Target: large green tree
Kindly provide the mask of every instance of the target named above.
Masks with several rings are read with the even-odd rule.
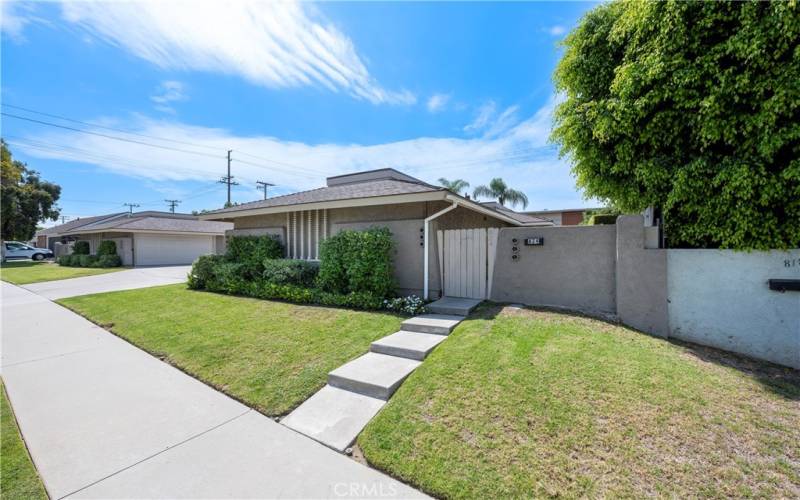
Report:
[[[556,109],[553,139],[572,162],[578,184],[587,194],[610,202],[627,211],[638,211],[652,205],[663,211],[667,236],[672,245],[747,249],[792,248],[800,247],[800,12],[796,0],[785,2],[742,2],[616,1],[594,8],[564,40],[565,52],[555,72],[556,87],[566,98]]]
[[[25,163],[13,159],[12,155],[5,142],[0,139],[0,160],[1,164],[0,187],[0,201],[2,205],[0,210],[1,240],[20,240],[25,241],[32,238],[39,222],[47,220],[56,220],[60,214],[56,205],[61,189],[59,185],[42,180],[37,172],[28,169]]]

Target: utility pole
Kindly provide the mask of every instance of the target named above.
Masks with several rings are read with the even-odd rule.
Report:
[[[267,198],[267,188],[270,186],[276,186],[273,184],[268,182],[258,181],[256,183],[259,189],[263,187],[264,199],[265,201]]]
[[[240,183],[232,181],[234,177],[231,174],[231,156],[232,150],[227,150],[227,176],[222,177],[218,182],[220,183],[227,184],[227,200],[226,207],[231,206],[231,185],[237,185]]]
[[[132,215],[133,212],[133,208],[137,208],[141,206],[139,204],[127,203],[122,204],[129,207],[129,216]]]
[[[61,221],[63,225],[66,221],[67,220],[71,218],[71,217],[63,215],[61,217]]]
[[[181,204],[181,200],[171,200],[167,199],[169,200],[164,200],[169,206],[171,212],[175,214],[175,208],[180,202]]]

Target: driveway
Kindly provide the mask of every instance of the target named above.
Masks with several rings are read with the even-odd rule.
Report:
[[[173,284],[180,283],[185,281],[191,266],[164,266],[162,267],[144,267],[106,274],[30,284],[23,287],[47,299],[54,300],[74,296]]]
[[[100,328],[68,310],[21,287],[2,283],[2,351],[0,361],[7,392],[29,450],[51,498],[243,498],[420,497],[421,493],[356,462],[256,412]]]

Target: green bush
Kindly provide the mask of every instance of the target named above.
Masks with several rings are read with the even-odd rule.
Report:
[[[256,279],[260,278],[263,271],[263,263],[265,259],[278,259],[284,257],[284,248],[276,236],[268,235],[262,236],[239,236],[231,237],[228,242],[226,256],[227,260],[244,265],[242,272],[249,279]]]
[[[116,243],[111,240],[105,240],[100,242],[97,252],[97,256],[116,255]]]
[[[122,266],[122,261],[120,257],[115,253],[114,254],[104,255],[99,255],[97,262],[97,267],[106,268],[114,267],[118,267]]]
[[[320,287],[327,291],[345,295],[364,292],[382,298],[391,297],[395,291],[395,284],[392,259],[394,245],[389,228],[382,227],[358,231],[345,230],[326,240],[321,245],[321,263],[317,282]]]
[[[97,261],[97,257],[92,255],[88,255],[80,254],[76,260],[79,267],[94,267]],[[73,260],[73,266],[75,266],[75,260]]]
[[[591,216],[589,221],[589,225],[612,225],[616,224],[617,215],[605,214],[596,214]]]
[[[72,265],[73,255],[62,255],[57,258],[57,263],[62,266],[70,266]]]
[[[197,290],[206,288],[207,282],[214,279],[215,266],[224,260],[224,256],[218,255],[202,255],[193,264],[187,280],[189,288]]]
[[[88,241],[76,241],[73,246],[73,255],[89,255],[90,251],[90,245]]]
[[[264,281],[274,284],[288,284],[308,287],[312,287],[319,272],[319,265],[318,263],[301,260],[285,259],[265,259],[263,263],[264,270],[262,274]]]

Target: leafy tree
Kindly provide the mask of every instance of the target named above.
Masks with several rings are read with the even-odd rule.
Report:
[[[4,140],[0,139],[0,161],[1,165],[0,184],[1,211],[0,212],[1,238],[5,240],[17,240],[26,241],[32,238],[39,222],[46,220],[56,220],[59,215],[59,209],[55,205],[60,195],[61,189],[59,185],[42,180],[37,172],[29,169],[25,163],[14,159]]]
[[[447,189],[452,192],[459,195],[466,189],[470,187],[470,184],[466,181],[462,179],[449,180],[443,177],[438,179],[439,184]]]
[[[796,1],[782,2],[615,2],[595,7],[564,41],[565,51],[555,73],[556,88],[566,97],[556,110],[553,140],[560,145],[561,154],[571,159],[578,184],[590,196],[608,201],[625,211],[639,211],[650,205],[660,208],[664,216],[665,230],[672,245],[748,249],[793,248],[800,246],[800,34],[800,14]]]
[[[483,197],[495,198],[500,204],[505,206],[507,202],[513,206],[521,204],[523,208],[526,208],[529,202],[527,196],[521,191],[509,188],[501,178],[493,178],[490,182],[488,186],[482,185],[475,188],[473,194],[474,198]]]

